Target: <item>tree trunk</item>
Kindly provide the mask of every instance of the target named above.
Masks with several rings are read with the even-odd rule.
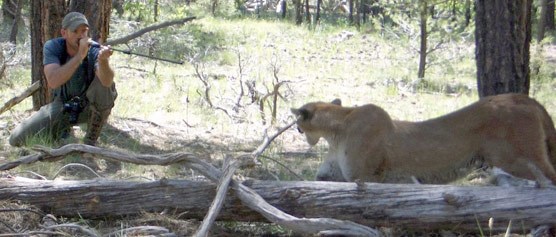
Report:
[[[287,10],[287,0],[281,0],[280,3],[281,1],[281,6],[280,4],[281,10],[281,17],[283,20],[286,16]]]
[[[393,226],[418,230],[451,229],[455,231],[477,232],[481,228],[486,230],[489,218],[494,218],[493,230],[504,231],[511,219],[514,224],[514,232],[520,232],[543,224],[556,224],[556,190],[550,189],[506,187],[473,187],[465,186],[356,183],[248,181],[243,183],[263,197],[267,202],[289,214],[300,217],[329,217],[344,220],[349,220],[372,227],[381,226]],[[0,199],[17,200],[37,206],[46,212],[58,216],[86,218],[104,218],[112,216],[135,215],[144,212],[159,212],[169,208],[185,218],[203,219],[215,195],[216,185],[207,182],[178,180],[164,180],[148,182],[136,182],[112,180],[66,181],[55,181],[33,180],[21,178],[1,178],[0,183]],[[217,219],[232,221],[265,221],[262,216],[245,207],[230,190]]]
[[[553,0],[549,0],[547,4],[547,12],[545,20],[545,25],[546,29],[551,30],[555,30],[555,1]]]
[[[311,16],[310,11],[309,0],[306,0],[304,1],[305,9],[306,22],[309,24],[311,23]]]
[[[159,1],[157,0],[155,0],[154,5],[153,13],[154,17],[154,22],[157,22],[158,21],[159,9]]]
[[[349,11],[348,18],[350,24],[353,24],[354,22],[354,18],[353,14],[354,10],[354,5],[353,1],[355,0],[348,0],[348,7]]]
[[[315,21],[315,25],[319,23],[318,22],[320,21],[320,16],[321,6],[322,0],[317,0],[316,10]]]
[[[537,41],[540,42],[544,39],[545,35],[545,31],[546,27],[548,11],[548,0],[540,0],[539,4],[540,10],[540,15],[538,24],[537,37]]]
[[[10,20],[14,20],[15,18],[16,2],[15,4],[14,0],[4,0],[3,2],[2,0],[2,5],[1,7],[4,21]]]
[[[427,52],[427,40],[428,36],[427,27],[427,11],[428,7],[427,0],[420,0],[420,42],[419,61],[418,74],[418,78],[424,78],[425,76],[425,72]]]
[[[211,0],[211,10],[212,16],[216,16],[216,13],[218,5],[218,0]]]
[[[354,0],[355,2],[355,10],[356,8],[355,17],[355,24],[358,30],[360,30],[361,22],[361,13],[363,12],[362,9],[362,1],[360,0]]]
[[[471,0],[465,0],[464,6],[465,8],[465,23],[465,27],[469,26],[470,22],[471,22],[471,10],[472,12],[471,5]]]
[[[21,16],[21,10],[23,6],[23,1],[21,0],[17,0],[16,2],[17,6],[15,12],[15,17],[14,17],[10,33],[9,41],[15,44],[17,43],[17,41],[18,27]]]
[[[302,14],[303,16],[303,9],[302,5],[301,0],[293,0],[295,9],[295,19],[296,25],[301,25],[303,19]]]
[[[503,0],[499,1],[483,0],[478,0],[476,3],[476,55],[477,71],[478,91],[480,97],[505,93],[518,93],[529,94],[530,75],[529,70],[529,49],[531,38],[531,8],[532,0]]]
[[[112,8],[116,10],[116,14],[117,13],[119,17],[122,17],[124,13],[124,0],[116,0],[112,1]]]
[[[112,0],[71,0],[69,7],[69,11],[74,11],[83,13],[87,17],[89,24],[89,33],[91,38],[96,41],[101,42],[105,42],[108,37],[109,33],[110,14],[111,12],[112,4]]]
[[[4,0],[1,5],[3,20],[1,29],[5,32],[9,32],[10,28],[12,27],[14,22],[16,19],[16,10],[17,6],[15,0]],[[0,39],[1,40],[3,41],[5,39]]]
[[[51,92],[48,88],[43,69],[43,44],[49,39],[60,36],[61,23],[65,12],[65,0],[59,0],[43,1],[41,0],[31,0],[31,42],[32,46],[31,50],[32,58],[32,68],[31,70],[32,84],[37,81],[41,81],[41,87],[39,91],[33,95],[33,109],[37,110],[42,106],[48,103],[52,100],[51,96]]]

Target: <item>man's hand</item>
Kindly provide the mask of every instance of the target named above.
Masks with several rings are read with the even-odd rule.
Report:
[[[89,44],[90,38],[88,37],[84,37],[78,40],[80,41],[78,42],[79,46],[78,50],[77,55],[80,56],[81,60],[82,60],[87,56],[89,48]]]
[[[114,73],[109,64],[109,59],[111,56],[113,52],[110,46],[99,45],[100,49],[97,57],[98,67],[96,71],[95,71],[102,85],[106,87],[110,87],[113,83]]]
[[[101,61],[108,61],[113,52],[110,46],[105,46],[101,45],[100,48],[100,50],[98,56],[98,60]]]

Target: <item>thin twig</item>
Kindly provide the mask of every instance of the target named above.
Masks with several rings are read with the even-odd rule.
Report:
[[[275,159],[268,156],[260,155],[259,157],[267,159],[272,161],[276,163],[285,169],[293,175],[297,177],[297,179],[304,181],[306,181],[306,179],[305,179],[301,176],[296,173],[288,167],[282,163]]]
[[[278,132],[273,135],[269,137],[267,136],[267,132],[265,129],[265,134],[263,140],[263,141],[259,147],[251,153],[252,156],[254,161],[256,162],[257,158],[263,153],[273,140],[275,140],[278,136],[291,127],[296,123],[296,121],[292,121],[284,127],[278,130]]]
[[[122,179],[127,180],[136,179],[134,178],[142,179],[150,181],[154,181],[155,179],[150,178],[142,176],[131,176],[127,177],[122,177]]]
[[[54,179],[64,170],[68,168],[75,167],[79,167],[84,168],[88,170],[95,175],[100,178],[102,178],[102,176],[96,172],[90,167],[86,165],[78,163],[69,163],[71,164],[67,164],[62,167],[56,172],[52,178],[53,179]]]
[[[47,178],[35,172],[31,171],[22,171],[24,172],[19,172],[15,174],[29,173],[33,175],[38,177],[43,180],[48,180]]]
[[[70,223],[68,224],[62,224],[45,227],[48,230],[53,230],[61,228],[66,228],[75,229],[91,237],[99,237],[99,235],[94,232],[94,231],[77,224],[74,224]]]

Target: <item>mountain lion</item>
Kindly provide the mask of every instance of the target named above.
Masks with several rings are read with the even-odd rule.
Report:
[[[326,159],[317,172],[317,180],[342,181],[399,182],[410,182],[413,177],[424,183],[446,183],[463,176],[462,172],[479,164],[497,167],[517,177],[536,180],[541,187],[556,183],[556,173],[554,167],[556,163],[556,132],[552,119],[542,105],[525,95],[519,94],[505,94],[484,98],[464,108],[438,118],[420,122],[413,122],[392,120],[386,111],[375,105],[369,104],[358,107],[342,107],[339,98],[330,103],[320,102],[309,103],[291,111],[298,117],[297,124],[300,132],[305,133],[307,141],[310,145],[315,145],[322,136],[329,144],[329,152]]]

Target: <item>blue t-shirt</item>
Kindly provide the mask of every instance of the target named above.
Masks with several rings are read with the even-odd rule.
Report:
[[[88,52],[88,56],[84,59],[82,63],[67,82],[54,90],[54,96],[62,96],[62,101],[66,101],[76,96],[84,96],[85,93],[95,76],[94,71],[96,65],[99,49],[91,47]],[[60,37],[49,40],[44,44],[43,53],[43,65],[54,64],[64,65],[65,63],[71,59],[66,50],[66,40]]]

